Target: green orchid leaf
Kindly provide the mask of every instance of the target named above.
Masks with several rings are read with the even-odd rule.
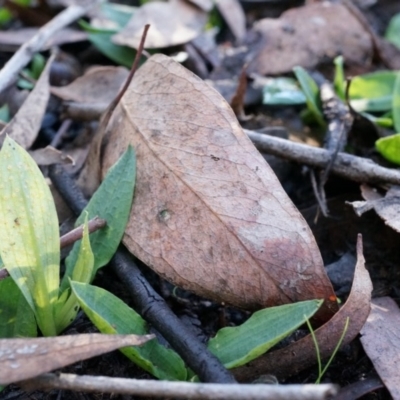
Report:
[[[378,139],[375,143],[375,147],[380,154],[389,161],[395,164],[400,165],[400,133],[382,138]]]
[[[386,112],[392,108],[392,100],[393,90],[397,74],[395,71],[380,71],[358,76],[353,78],[350,85],[349,94],[351,105],[355,110],[360,112],[364,111],[369,112]]]
[[[56,333],[54,320],[53,307],[58,298],[60,249],[58,221],[54,202],[48,186],[41,172],[36,164],[26,151],[10,138],[6,136],[0,155],[0,226],[0,252],[3,262],[9,273],[18,286],[35,314],[37,322],[42,333],[46,336],[54,336]]]
[[[4,104],[1,108],[0,106],[0,121],[4,123],[8,123],[10,120],[10,115],[9,108],[8,104]]]
[[[400,12],[392,17],[386,30],[385,35],[386,40],[387,40],[399,48],[400,48]]]
[[[268,78],[263,88],[263,104],[272,105],[297,105],[306,103],[306,98],[302,91],[297,84],[297,81],[291,78],[279,77],[281,78]]]
[[[306,98],[307,105],[309,109],[320,126],[326,126],[323,115],[321,111],[319,96],[319,88],[314,80],[305,69],[299,66],[293,67],[293,71],[297,79]]]
[[[146,322],[132,309],[119,299],[112,294],[101,288],[87,284],[80,283],[71,281],[71,287],[77,298],[82,309],[93,323],[102,333],[111,334],[148,334]],[[153,340],[140,347],[132,347],[120,349],[122,353],[139,366],[159,379],[170,380],[186,380],[187,372],[184,363],[178,354],[173,351],[159,344],[157,340]]]
[[[129,216],[132,203],[136,172],[136,157],[133,148],[129,147],[123,155],[118,161],[108,172],[102,183],[91,199],[89,203],[76,222],[76,226],[83,224],[86,212],[89,220],[97,216],[107,221],[107,226],[95,232],[90,235],[90,242],[94,257],[94,262],[92,276],[92,280],[97,270],[107,264],[116,251],[118,246],[122,239]],[[61,291],[66,290],[69,286],[69,278],[72,278],[72,273],[77,261],[78,254],[80,246],[80,241],[77,241],[66,260],[66,272],[63,278],[61,287]]]
[[[94,257],[90,243],[88,225],[88,216],[86,211],[82,239],[80,243],[79,249],[76,262],[72,272],[72,280],[83,283],[88,283],[91,281],[93,273]],[[67,289],[61,295],[57,304],[56,318],[57,332],[60,333],[74,321],[79,310],[79,303],[74,293]]]
[[[346,81],[344,71],[344,60],[343,56],[339,56],[334,59],[335,68],[334,85],[334,86],[336,93],[341,100],[345,100]]]
[[[208,342],[208,349],[223,363],[226,368],[234,368],[245,364],[255,359],[263,354],[280,341],[304,323],[318,310],[323,301],[321,300],[310,300],[292,304],[268,308],[256,312],[244,323],[240,326],[223,328],[217,332],[217,335]]]
[[[35,318],[32,310],[22,293],[11,277],[0,280],[0,338],[27,337],[37,337],[37,327]]]
[[[91,43],[103,54],[111,60],[118,64],[126,67],[130,69],[133,63],[137,51],[130,47],[117,45],[112,42],[111,38],[116,32],[99,32],[95,33],[93,32],[88,34],[88,38]]]
[[[394,128],[396,132],[400,132],[400,72],[398,72],[397,75],[394,86],[393,91],[392,108],[392,112]]]

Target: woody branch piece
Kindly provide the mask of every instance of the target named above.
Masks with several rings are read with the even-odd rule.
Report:
[[[255,146],[262,152],[274,155],[288,160],[315,167],[325,169],[331,159],[331,153],[327,150],[294,142],[289,140],[278,138],[248,130],[244,130]],[[386,183],[400,185],[400,171],[396,169],[390,169],[381,166],[368,159],[339,152],[335,161],[332,167],[332,172],[341,177],[358,182],[363,183],[379,184]]]

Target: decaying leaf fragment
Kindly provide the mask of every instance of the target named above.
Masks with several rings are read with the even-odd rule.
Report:
[[[141,345],[154,338],[154,335],[114,335],[92,334],[81,334],[53,337],[9,339],[0,339],[0,384],[5,385],[34,377],[47,372],[66,366],[75,362],[89,358],[115,350],[122,347]]]
[[[282,14],[279,19],[266,18],[258,21],[254,25],[254,30],[263,36],[264,46],[249,66],[249,71],[265,75],[286,73],[291,71],[294,66],[298,65],[308,68],[314,68],[318,63],[333,59],[338,55],[342,54],[347,64],[364,65],[372,60],[372,41],[369,34],[357,19],[344,5],[338,2],[315,2],[304,6],[290,9]]]
[[[400,340],[399,335],[400,311],[395,301],[389,297],[376,298],[372,300],[372,304],[371,311],[365,324],[361,332],[362,336],[361,341],[365,351],[372,362],[377,372],[394,399],[400,399],[400,384],[398,379],[400,358]]]
[[[151,28],[146,39],[146,48],[163,48],[187,43],[199,35],[202,31],[207,21],[207,13],[203,10],[195,6],[184,0],[170,0],[167,2],[155,1],[144,4],[135,12],[130,20],[123,30],[112,37],[112,40],[115,44],[128,46],[134,48],[138,48],[142,35],[144,25],[150,24]]]
[[[373,188],[365,184],[361,185],[361,193],[365,201],[355,201],[350,203],[353,207],[355,212],[359,216],[372,209],[380,216],[386,224],[396,231],[400,233],[400,219],[399,215],[400,207],[400,187],[395,185],[390,188],[384,196]]]
[[[324,270],[320,254],[309,227],[285,193],[273,172],[243,132],[230,107],[218,93],[203,81],[167,56],[159,54],[152,57],[139,69],[113,115],[104,147],[103,175],[129,145],[133,145],[137,153],[137,180],[134,203],[123,241],[129,250],[169,281],[205,297],[252,309],[309,299],[326,299],[325,318],[329,318],[336,309],[335,295]]]
[[[14,117],[3,129],[0,133],[0,141],[3,142],[6,135],[8,135],[25,149],[29,149],[35,140],[40,129],[43,117],[45,113],[50,93],[49,89],[50,87],[49,81],[50,67],[56,55],[52,55],[49,59],[40,77],[36,83],[34,88],[29,95]]]
[[[123,67],[117,67],[108,66],[104,67],[93,67],[86,71],[86,73],[68,85],[60,87],[51,87],[51,93],[64,100],[79,102],[79,103],[102,104],[106,108],[117,95],[119,90],[127,78],[128,74],[128,70]]]

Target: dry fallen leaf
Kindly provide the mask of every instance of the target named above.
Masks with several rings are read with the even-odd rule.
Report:
[[[131,143],[137,152],[137,179],[134,202],[124,241],[129,250],[166,279],[177,285],[209,298],[230,303],[240,307],[253,309],[308,299],[326,298],[325,318],[329,318],[336,309],[335,295],[325,272],[320,254],[309,227],[282,188],[278,180],[264,159],[243,132],[230,107],[218,93],[203,81],[167,56],[159,54],[152,57],[139,69],[113,115],[104,147],[103,175]]]
[[[58,150],[51,146],[47,146],[44,148],[40,148],[35,150],[29,151],[30,156],[33,158],[38,165],[45,166],[53,164],[59,164],[74,165],[74,160],[68,155]]]
[[[124,347],[141,345],[154,338],[154,335],[114,335],[92,334],[80,334],[55,337],[8,339],[0,339],[0,385],[6,385],[15,382],[32,378],[41,374],[47,372],[69,365],[73,363]]]
[[[231,31],[235,37],[237,41],[241,42],[244,38],[246,33],[246,18],[242,6],[238,0],[216,0],[216,5],[219,11],[225,20]]]
[[[37,33],[39,29],[37,28],[24,28],[22,29],[14,30],[0,31],[0,49],[3,51],[15,51]],[[57,32],[42,48],[42,51],[48,50],[53,47],[62,45],[68,43],[74,43],[87,40],[87,33],[73,29],[65,28]]]
[[[45,113],[50,93],[49,76],[51,65],[56,55],[52,55],[49,59],[39,79],[25,101],[11,121],[3,128],[0,135],[1,144],[7,134],[26,150],[31,147],[37,136],[40,129],[43,117]]]
[[[372,362],[378,374],[394,399],[400,399],[400,385],[399,376],[400,354],[400,338],[399,334],[400,318],[400,311],[396,303],[392,298],[387,297],[377,298],[372,300],[372,304],[371,311],[365,324],[361,331],[361,342],[365,351]]]
[[[321,2],[291,9],[281,15],[280,19],[263,19],[254,24],[254,30],[262,35],[264,39],[264,46],[249,66],[249,72],[255,72],[263,75],[284,73],[291,72],[294,66],[298,65],[308,68],[314,67],[319,63],[331,60],[338,55],[342,55],[348,64],[366,65],[371,61],[373,53],[372,41],[369,34],[345,6],[339,3]]]
[[[137,48],[140,42],[142,36],[143,28],[146,24],[150,24],[150,29],[146,38],[146,48],[163,48],[187,43],[199,35],[202,31],[207,21],[207,13],[199,8],[191,4],[184,0],[171,0],[167,2],[152,1],[144,4],[136,11],[124,29],[111,38],[115,44],[128,46],[133,48]]]
[[[343,346],[351,341],[357,336],[367,319],[370,309],[372,287],[372,283],[368,272],[365,268],[365,260],[363,254],[361,235],[359,235],[357,243],[357,261],[352,288],[349,297],[344,305],[329,321],[314,332],[320,349],[320,356],[322,360],[330,356],[340,339],[345,325],[346,319],[349,318],[349,324],[341,346]],[[235,369],[234,373],[237,379],[241,381],[247,381],[252,379],[256,376],[271,373],[281,379],[294,375],[307,368],[317,363],[316,350],[312,337],[309,335],[282,349],[268,353],[243,367]]]
[[[378,191],[364,184],[361,188],[362,195],[365,201],[355,201],[350,203],[353,207],[357,215],[360,216],[367,211],[374,209],[377,214],[381,217],[386,224],[396,231],[400,233],[400,186],[392,186],[387,192],[385,196],[381,195]]]
[[[85,74],[78,78],[68,85],[60,87],[51,87],[51,93],[57,96],[64,100],[92,104],[101,104],[106,108],[116,96],[119,90],[127,78],[129,71],[123,67],[117,67],[108,66],[104,67],[93,67],[87,70]]]

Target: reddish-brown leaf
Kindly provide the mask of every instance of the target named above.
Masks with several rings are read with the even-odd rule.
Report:
[[[349,319],[349,325],[343,340],[342,346],[348,343],[357,336],[367,319],[370,309],[372,287],[372,283],[368,272],[365,268],[365,260],[363,254],[361,235],[360,234],[357,243],[357,261],[352,288],[349,296],[343,307],[329,321],[314,332],[319,346],[320,353],[320,357],[324,359],[330,356],[338,343],[343,332],[347,317]],[[282,379],[294,375],[316,363],[317,359],[315,345],[311,335],[309,335],[293,343],[285,348],[268,353],[243,367],[237,368],[234,372],[236,377],[242,381],[246,381],[260,375],[271,373]]]
[[[131,251],[170,282],[206,297],[252,309],[308,299],[326,298],[326,308],[336,309],[335,296],[325,272],[320,254],[309,227],[285,193],[271,169],[243,132],[228,104],[215,90],[179,64],[164,55],[159,54],[150,58],[138,71],[112,118],[104,150],[104,174],[131,143],[137,151],[137,179],[134,202],[124,241]]]
[[[54,337],[13,339],[0,339],[0,384],[5,385],[10,383],[28,379],[39,375],[68,365],[78,361],[83,360],[127,346],[141,345],[152,339],[155,335],[146,335],[142,336],[134,335],[114,335],[92,334],[83,334],[79,335],[74,335]]]

